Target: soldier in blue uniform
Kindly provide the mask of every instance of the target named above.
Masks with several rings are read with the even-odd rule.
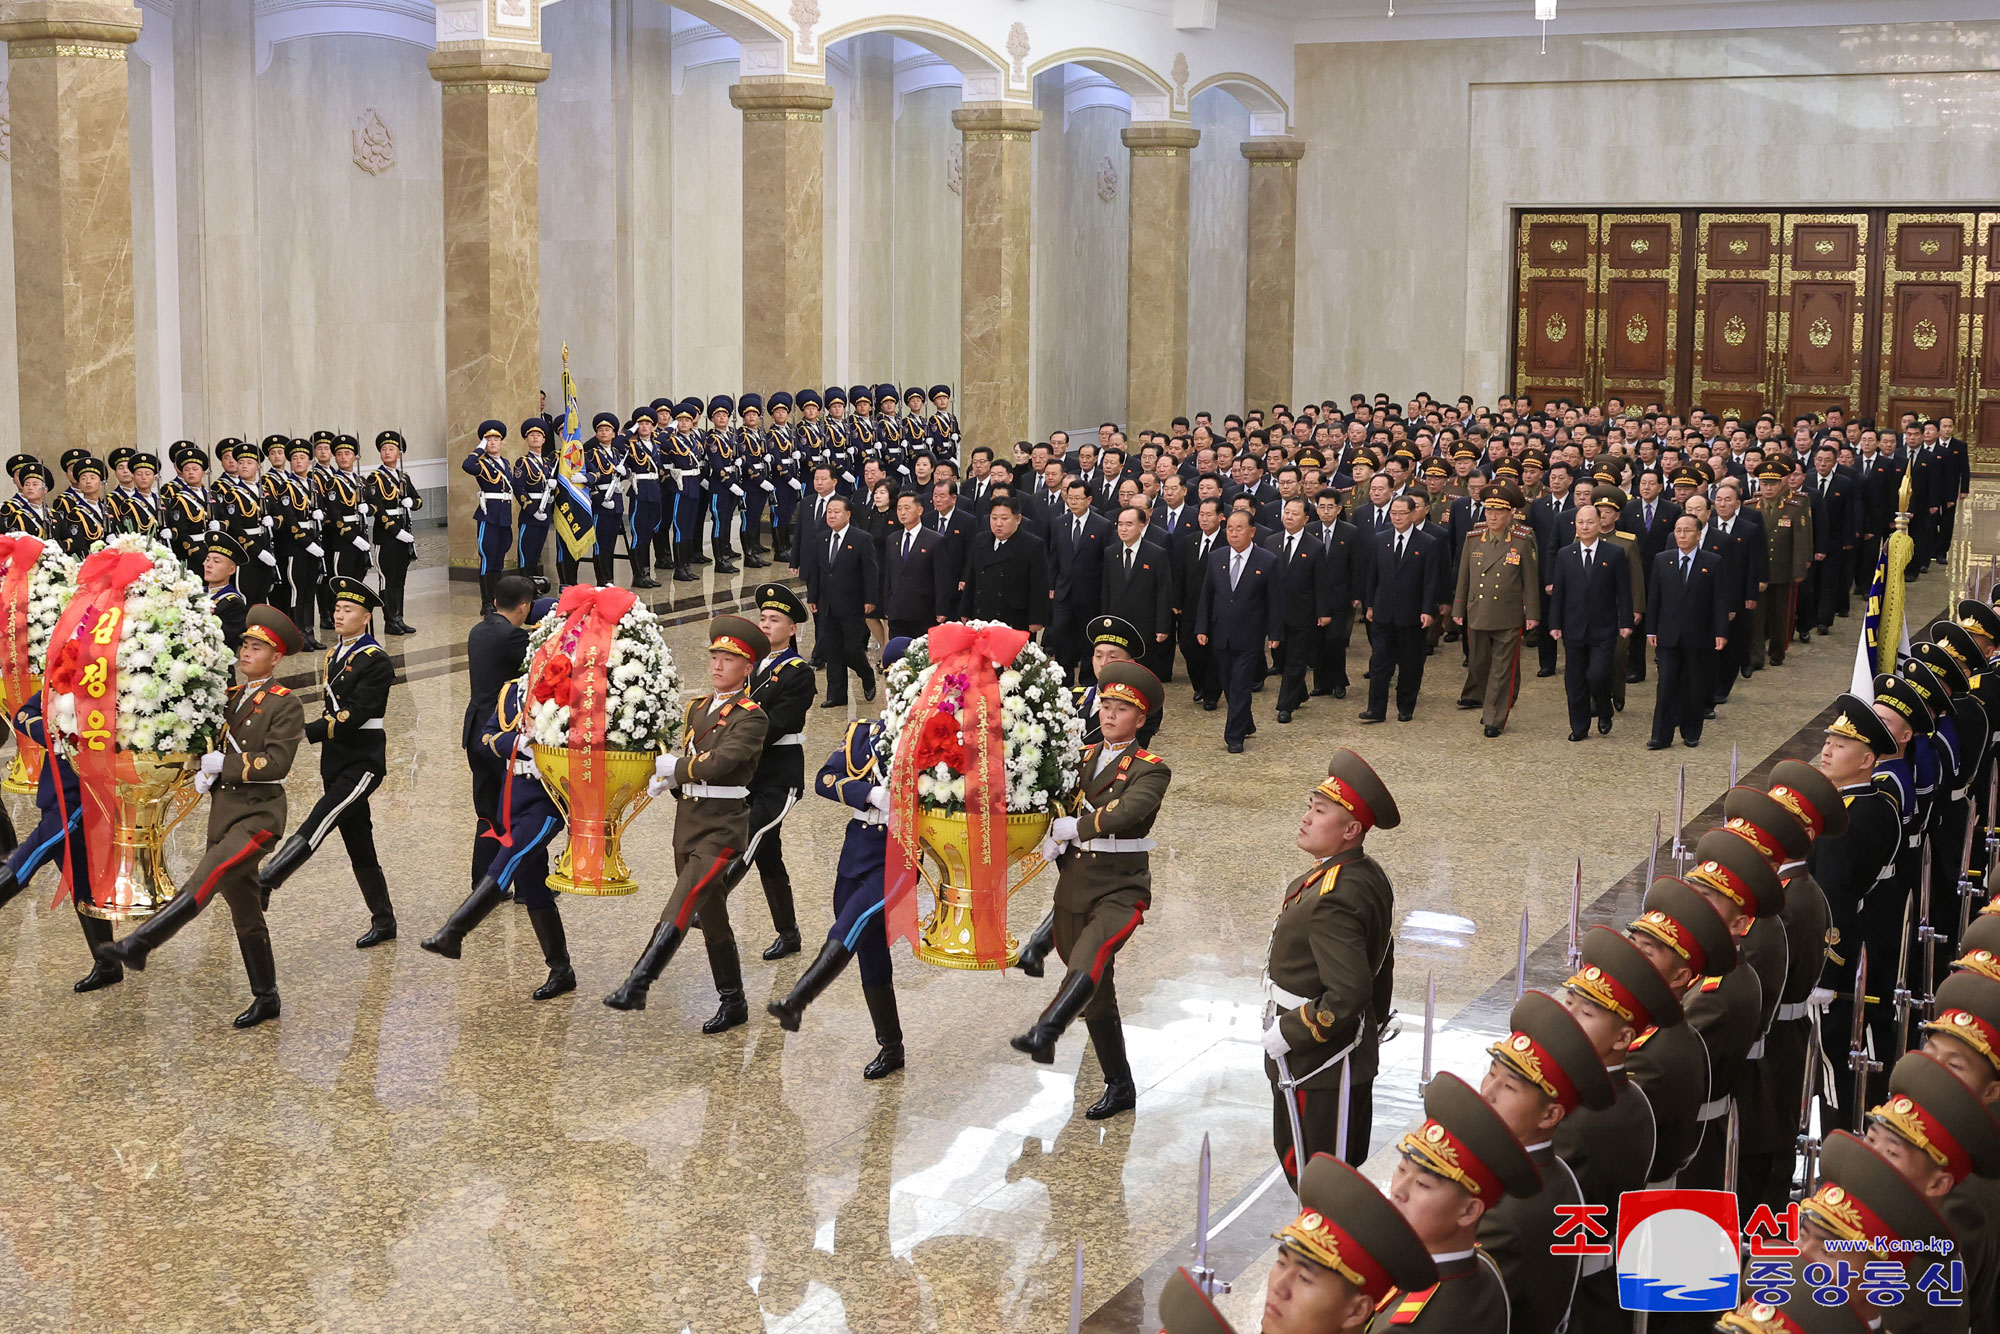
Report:
[[[73,484],[59,499],[61,519],[58,537],[71,555],[81,560],[112,534],[113,514],[102,493],[107,471],[106,465],[86,450],[74,449],[65,453],[62,463]]]
[[[224,528],[240,543],[246,559],[240,563],[236,582],[248,605],[270,602],[273,578],[277,565],[265,508],[264,488],[258,470],[264,456],[259,446],[240,441],[233,448],[234,473],[225,477],[223,515]]]
[[[593,418],[593,438],[585,444],[584,457],[593,514],[595,537],[593,560],[594,577],[599,586],[608,586],[614,582],[616,546],[623,527],[625,496],[630,470],[627,464],[626,445],[618,436],[618,419],[615,413],[599,412]]]
[[[823,395],[830,462],[835,463],[834,477],[838,494],[851,495],[858,476],[858,463],[854,457],[856,438],[852,420],[848,413],[848,397],[845,389],[836,385],[826,387]],[[814,465],[809,461],[807,477]]]
[[[778,553],[789,553],[792,545],[792,524],[807,476],[800,468],[799,428],[791,419],[794,402],[793,394],[781,390],[771,394],[767,404],[771,419],[768,434],[770,440],[768,478],[773,485],[771,504],[773,546]]]
[[[1098,694],[1094,676],[1111,663],[1119,661],[1140,661],[1144,651],[1143,636],[1131,623],[1119,617],[1106,615],[1094,618],[1090,623],[1093,685],[1071,687],[1073,709],[1085,722],[1084,745],[1100,742],[1102,738],[1097,706]],[[1162,714],[1156,710],[1148,716],[1138,729],[1137,742],[1142,748],[1149,746],[1161,723]]]
[[[277,546],[281,567],[280,583],[288,599],[278,605],[301,633],[302,649],[317,650],[322,646],[311,632],[325,554],[321,538],[323,514],[311,465],[312,447],[305,439],[292,439],[287,446],[287,469],[273,474],[270,513],[277,521]]]
[[[767,503],[776,490],[772,472],[772,440],[762,425],[762,398],[759,394],[745,393],[738,399],[742,427],[738,433],[739,447],[738,484],[742,490],[739,527],[745,566],[759,568],[769,566],[768,551],[760,541],[759,530]]]
[[[134,450],[128,458],[128,466],[133,485],[115,491],[111,501],[116,532],[153,536],[161,525],[161,497],[157,489],[160,465],[157,456],[147,452]]]
[[[122,964],[98,960],[97,949],[113,941],[112,923],[83,911],[92,901],[88,851],[82,824],[82,797],[78,777],[71,763],[49,747],[48,731],[42,711],[43,695],[39,690],[17,710],[10,722],[18,735],[45,749],[35,791],[39,821],[25,841],[12,849],[0,871],[0,906],[20,894],[39,870],[63,857],[72,874],[72,898],[83,935],[94,957],[91,972],[73,986],[76,992],[86,992],[115,984],[123,979]]]
[[[859,954],[863,991],[880,1050],[863,1070],[864,1078],[877,1080],[905,1066],[905,1055],[893,980],[893,968],[883,921],[889,796],[876,748],[883,728],[879,719],[851,723],[841,746],[830,755],[816,777],[815,790],[823,797],[844,804],[854,812],[847,825],[837,866],[833,903],[835,919],[819,954],[784,999],[766,1007],[786,1031],[798,1031],[805,1010]],[[911,640],[899,636],[887,643],[881,660],[884,671],[902,658]]]
[[[627,545],[634,589],[650,589],[661,586],[652,576],[652,560],[655,538],[662,521],[662,498],[656,409],[648,404],[634,409],[626,442],[627,483],[630,488],[630,512]]]
[[[502,421],[487,418],[479,427],[479,443],[462,463],[462,471],[473,477],[478,488],[474,512],[482,617],[493,609],[493,586],[501,575],[512,536],[512,505],[517,484],[508,469],[502,452],[508,429]]]
[[[546,458],[545,451],[549,428],[545,418],[534,416],[522,421],[520,429],[524,447],[520,458],[511,466],[510,479],[515,498],[519,501],[517,569],[536,576],[542,574],[542,556],[551,526],[558,465]]]
[[[668,451],[676,477],[676,497],[674,509],[675,575],[676,582],[688,582],[698,579],[692,567],[711,563],[701,550],[708,505],[705,471],[705,450],[702,431],[698,424],[703,410],[700,400],[688,397],[674,407],[674,430]]]
[[[876,392],[873,386],[856,384],[849,389],[848,404],[850,412],[848,441],[853,475],[852,484],[858,487],[863,464],[871,459],[881,461],[881,440],[879,424],[875,415]]]
[[[549,969],[546,980],[531,995],[541,1001],[576,990],[576,980],[567,949],[565,932],[555,895],[547,886],[549,843],[567,827],[562,813],[548,795],[532,758],[533,744],[523,729],[526,676],[503,685],[494,708],[479,731],[478,744],[509,769],[496,822],[480,837],[495,839],[500,846],[485,874],[440,930],[420,943],[422,949],[453,960],[461,957],[463,940],[511,893],[526,910]]]
[[[408,475],[400,467],[407,444],[398,430],[383,430],[374,440],[381,463],[367,475],[367,499],[373,513],[375,547],[379,551],[385,631],[398,636],[416,633],[403,617],[407,574],[416,557],[416,539],[413,529],[413,512],[422,508],[423,500]]]
[[[877,435],[882,463],[892,484],[898,488],[908,486],[912,475],[911,444],[905,429],[907,423],[898,410],[900,401],[894,384],[882,384],[875,387],[877,406]]]
[[[930,435],[933,460],[938,463],[949,462],[957,466],[961,431],[960,421],[951,410],[951,391],[948,385],[935,385],[928,389],[933,411],[927,423]]]
[[[236,585],[235,578],[248,559],[239,539],[226,531],[210,534],[206,544],[202,573],[211,608],[221,622],[226,643],[233,653],[240,645],[246,628],[249,603]]]
[[[47,491],[53,484],[53,473],[38,457],[27,453],[19,453],[8,460],[7,471],[17,488],[17,493],[0,506],[0,520],[8,531],[20,532],[47,540],[54,538],[54,519],[46,504]]]
[[[657,473],[660,499],[658,517],[653,532],[650,567],[656,578],[663,577],[676,566],[674,521],[678,495],[678,481],[674,470],[672,437],[676,424],[673,400],[661,396],[652,402],[656,425],[653,443],[653,469]]]
[[[321,504],[326,515],[327,573],[359,581],[365,580],[374,560],[369,528],[370,509],[365,492],[365,482],[357,468],[359,441],[349,434],[336,435],[332,447],[333,468],[324,475]],[[321,587],[321,629],[335,629],[333,621],[334,592],[330,581]]]
[[[719,574],[737,574],[741,569],[734,563],[730,535],[734,526],[736,511],[745,493],[738,477],[740,469],[740,444],[730,422],[736,406],[732,397],[718,394],[707,403],[708,423],[701,434],[705,490],[709,495],[715,572]]]

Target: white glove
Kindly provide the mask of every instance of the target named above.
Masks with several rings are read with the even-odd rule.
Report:
[[[760,484],[763,490],[767,492],[775,492],[776,488],[772,482],[768,480],[764,480]]]
[[[406,530],[398,534],[399,540],[415,546],[417,540],[411,532]]]
[[[217,780],[215,776],[204,772],[196,775],[193,785],[198,795],[205,795],[210,791]]]
[[[885,785],[877,784],[870,788],[867,800],[868,806],[884,813],[888,812],[890,808],[890,799],[888,790]]]
[[[1078,832],[1078,820],[1074,817],[1057,817],[1052,821],[1049,831],[1049,837],[1060,843],[1075,842]]]
[[[208,531],[214,532],[218,532],[222,530],[223,526],[222,522],[218,520],[210,520],[207,525]]]
[[[210,752],[203,755],[199,762],[200,773],[212,776],[219,775],[223,765],[224,756],[219,752]]]
[[[324,517],[323,511],[317,508],[311,511],[311,516],[314,521],[321,521]]]
[[[1275,1021],[1263,1032],[1262,1044],[1265,1053],[1275,1061],[1290,1054],[1289,1045],[1283,1036],[1279,1023]]]
[[[537,522],[546,522],[550,516],[545,509],[538,509],[532,513],[534,518]]]
[[[732,483],[729,488],[730,493],[740,499],[744,497],[745,493],[739,485]]]
[[[277,568],[278,562],[274,555],[268,550],[263,550],[258,553],[258,560],[273,568]]]
[[[853,473],[849,472],[843,472],[842,477],[847,483],[851,485],[855,483],[855,477]]]
[[[310,555],[316,558],[321,558],[324,554],[323,550],[317,543],[307,544],[306,549]]]
[[[516,759],[525,759],[532,760],[534,752],[534,744],[531,738],[523,734],[516,732],[514,751]]]
[[[678,754],[663,754],[656,759],[655,772],[656,778],[663,780],[668,787],[678,783]]]
[[[907,475],[911,475],[911,469],[906,465],[902,464],[898,464],[897,471],[902,474]]]
[[[802,483],[795,477],[789,480],[791,487],[796,491],[802,492]]]
[[[646,790],[649,797],[654,798],[660,798],[671,790],[672,784],[663,778],[656,777],[648,780]]]
[[[366,552],[370,550],[370,545],[368,541],[365,537],[357,537],[353,539],[353,545],[361,551]]]

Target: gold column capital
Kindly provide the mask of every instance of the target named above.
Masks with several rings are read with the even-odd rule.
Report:
[[[754,76],[740,80],[729,88],[730,102],[749,119],[804,119],[819,120],[833,104],[834,95],[830,85],[823,81],[782,76]]]
[[[1278,165],[1289,166],[1296,163],[1305,155],[1306,145],[1304,140],[1295,136],[1269,136],[1244,139],[1240,145],[1241,155],[1255,165]]]
[[[952,121],[955,127],[968,136],[997,136],[1022,139],[1038,131],[1043,123],[1043,114],[1029,105],[1003,102],[965,104],[952,112]]]
[[[0,4],[0,42],[48,44],[47,49],[15,51],[15,57],[57,53],[54,43],[78,43],[126,46],[138,40],[144,18],[136,5],[105,0],[15,0]]]
[[[1178,122],[1134,122],[1121,132],[1121,139],[1125,146],[1137,153],[1153,155],[1184,154],[1198,145],[1201,136],[1199,130],[1189,124]]]
[[[441,47],[428,57],[427,65],[434,79],[449,89],[455,85],[510,85],[508,91],[532,91],[532,87],[550,77],[551,55],[528,47],[474,45]]]

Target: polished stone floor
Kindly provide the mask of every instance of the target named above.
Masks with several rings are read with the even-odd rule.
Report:
[[[581,991],[549,1003],[528,999],[543,970],[525,915],[504,906],[451,963],[415,948],[466,892],[472,823],[458,727],[467,692],[460,660],[477,593],[437,570],[441,536],[428,533],[407,612],[423,633],[391,644],[404,672],[390,714],[390,774],[373,807],[404,938],[365,954],[350,947],[367,920],[337,839],[279,893],[271,917],[285,1008],[282,1021],[242,1034],[227,1025],[248,994],[223,908],[208,914],[119,987],[80,997],[69,986],[88,967],[78,929],[47,875],[0,917],[0,973],[10,1034],[0,1072],[0,1329],[65,1330],[1054,1330],[1066,1322],[1077,1243],[1084,1247],[1086,1330],[1151,1331],[1159,1281],[1187,1258],[1202,1137],[1213,1145],[1217,1267],[1238,1286],[1224,1303],[1254,1329],[1271,1230],[1290,1200],[1271,1175],[1269,1092],[1260,1072],[1257,974],[1278,895],[1303,862],[1292,841],[1302,801],[1335,745],[1369,756],[1399,797],[1405,826],[1369,840],[1398,887],[1397,1000],[1406,1029],[1385,1051],[1374,1143],[1389,1143],[1413,1107],[1426,979],[1437,982],[1437,1066],[1471,1070],[1510,1000],[1525,907],[1534,985],[1560,981],[1563,920],[1578,858],[1592,915],[1612,918],[1635,891],[1660,816],[1671,832],[1683,764],[1690,826],[1711,822],[1735,751],[1746,773],[1790,745],[1849,679],[1857,618],[1740,687],[1698,750],[1645,751],[1651,685],[1636,685],[1612,735],[1567,744],[1560,681],[1529,678],[1507,735],[1484,741],[1475,715],[1456,712],[1457,646],[1432,658],[1415,723],[1358,726],[1359,698],[1314,700],[1289,727],[1274,723],[1275,685],[1258,697],[1259,731],[1242,757],[1224,753],[1220,715],[1193,710],[1177,684],[1156,746],[1176,771],[1155,854],[1156,909],[1119,959],[1120,987],[1141,1097],[1137,1114],[1094,1125],[1080,1115],[1101,1084],[1079,1026],[1043,1068],[1006,1047],[1053,993],[1054,979],[952,973],[896,956],[910,1068],[879,1084],[858,1077],[874,1046],[855,975],[843,976],[790,1036],[761,1014],[798,976],[824,928],[845,810],[809,796],[785,826],[808,953],[770,965],[755,958],[770,921],[753,879],[733,896],[754,1022],[717,1038],[696,1031],[715,1001],[701,952],[682,953],[639,1015],[600,1006],[645,941],[671,870],[667,811],[646,813],[626,843],[646,889],[627,899],[563,901]],[[740,578],[660,589],[673,647],[698,674],[701,624],[752,586]],[[2000,496],[1979,494],[1950,579],[1985,578],[2000,543]],[[807,729],[811,764],[834,747],[848,715],[815,709]],[[175,834],[174,867],[193,865],[200,819]],[[1014,907],[1023,934],[1047,903],[1043,881]],[[1934,573],[1915,587],[1917,605],[1943,604],[1947,580]],[[309,764],[290,783],[297,812],[320,790]]]

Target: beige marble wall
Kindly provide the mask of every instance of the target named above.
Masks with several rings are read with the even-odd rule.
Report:
[[[894,123],[892,266],[889,279],[893,292],[893,338],[883,377],[904,386],[957,385],[960,377],[960,319],[955,293],[960,287],[962,196],[951,184],[953,150],[962,150],[962,136],[950,118],[962,103],[958,88],[939,87],[906,94]]]
[[[1238,152],[1248,161],[1248,232],[1246,248],[1244,395],[1247,406],[1269,408],[1280,401],[1297,408],[1291,385],[1294,359],[1297,186],[1299,163],[1306,149],[1303,141],[1288,135],[1244,140]]]
[[[157,228],[154,224],[157,188],[154,170],[154,137],[158,130],[153,104],[155,71],[137,56],[137,43],[127,58],[130,93],[130,140],[133,163],[131,179],[133,230],[136,442],[156,451],[168,438],[162,432],[163,388],[161,381],[162,346],[159,323],[161,313],[157,279]],[[5,363],[5,351],[0,349],[0,365]]]
[[[127,48],[140,32],[140,12],[131,5],[48,0],[0,9],[0,40],[8,41],[16,321],[34,336],[16,341],[20,408],[26,446],[53,464],[64,448],[83,445],[101,453],[136,437],[132,245]]]
[[[689,68],[673,109],[672,283],[674,332],[672,385],[675,396],[734,393],[743,388],[742,259],[742,117],[728,102],[728,87],[737,80],[737,65],[725,64]]]
[[[777,388],[819,383],[823,377],[823,270],[822,257],[824,162],[822,117],[834,94],[824,81],[771,77],[747,78],[730,88],[730,98],[743,117],[743,204],[742,293],[745,386],[767,393]]]
[[[552,412],[560,410],[560,350],[566,341],[571,352],[571,367],[586,414],[605,409],[624,414],[634,406],[629,348],[631,294],[620,206],[629,178],[629,157],[621,141],[630,124],[616,98],[628,65],[612,42],[614,0],[565,0],[543,13],[543,45],[551,60],[550,78],[536,91],[537,137],[542,150],[538,178],[547,205],[539,210],[539,246],[543,257],[539,384],[550,396]]]
[[[1166,429],[1174,415],[1184,414],[1187,399],[1189,266],[1188,241],[1190,178],[1189,151],[1199,143],[1199,131],[1191,126],[1171,123],[1133,123],[1121,135],[1128,149],[1131,181],[1127,343],[1127,426],[1132,429]]]
[[[1295,129],[1311,149],[1301,166],[1297,392],[1344,398],[1350,390],[1492,396],[1501,391],[1506,362],[1510,209],[1543,206],[1993,202],[2000,188],[2000,23],[1965,22],[1599,37],[1552,36],[1545,57],[1533,38],[1303,46],[1296,49]]]
[[[1041,438],[1052,428],[1074,429],[1107,420],[1126,421],[1127,383],[1125,360],[1132,173],[1129,154],[1119,138],[1130,117],[1116,108],[1100,106],[1078,109],[1064,126],[1063,73],[1059,69],[1036,80],[1036,103],[1046,122],[1035,142],[1033,368],[1031,438]]]
[[[992,103],[961,107],[952,118],[964,137],[963,215],[960,299],[962,381],[956,403],[961,416],[964,450],[986,443],[1004,455],[1004,446],[1031,436],[1031,374],[1034,141],[1044,121],[1040,112]]]
[[[10,457],[21,449],[21,430],[15,308],[12,184],[12,170],[0,170],[0,456]],[[4,77],[9,67],[4,54],[5,46],[0,44],[0,77]]]
[[[823,283],[827,296],[823,309],[829,381],[845,385],[883,380],[893,359],[895,320],[893,245],[894,211],[892,207],[895,160],[894,40],[886,34],[870,34],[837,43],[829,50],[828,77],[836,96],[824,122],[826,158],[823,203],[825,262]]]
[[[1246,330],[1243,317],[1250,235],[1250,166],[1238,148],[1249,132],[1249,113],[1229,92],[1212,88],[1196,96],[1190,104],[1192,121],[1202,138],[1190,155],[1188,350],[1186,401],[1189,410],[1209,410],[1217,418],[1243,409]]]

